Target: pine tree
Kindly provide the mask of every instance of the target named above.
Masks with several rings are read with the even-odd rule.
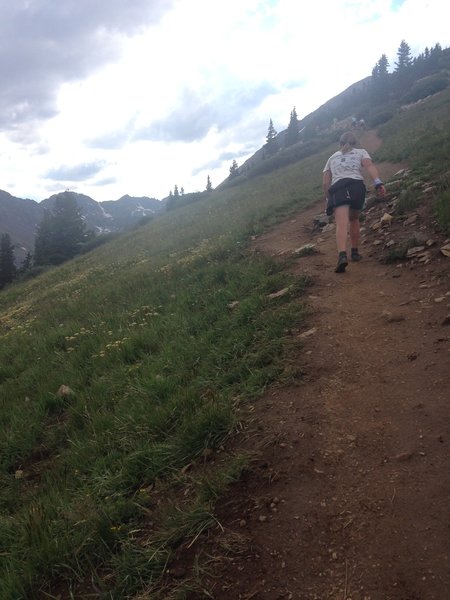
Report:
[[[175,198],[178,198],[179,196],[179,192],[178,187],[176,184],[174,187],[174,192],[173,194]]]
[[[18,274],[23,274],[25,273],[31,269],[33,265],[33,258],[32,253],[28,251],[25,258],[23,262],[18,270]]]
[[[70,192],[58,195],[55,199],[53,209],[46,211],[42,220],[37,229],[35,241],[35,265],[58,265],[75,256],[79,251],[82,244],[85,240],[85,225],[75,198]]]
[[[270,119],[269,123],[268,132],[266,138],[266,143],[264,147],[265,153],[268,157],[272,155],[277,151],[277,142],[276,140],[277,132],[274,127],[272,119]]]
[[[206,191],[209,192],[211,192],[213,188],[212,189],[212,185],[211,180],[209,174],[207,177]]]
[[[230,176],[230,178],[232,178],[236,177],[239,173],[239,169],[238,164],[236,160],[233,160],[232,165],[231,165],[229,170]]]
[[[17,273],[14,261],[14,246],[12,245],[10,235],[7,233],[3,233],[0,237],[0,289],[4,287],[7,284],[12,282]]]
[[[408,69],[412,64],[411,50],[409,45],[407,44],[405,40],[402,40],[397,52],[397,56],[398,62],[395,63],[396,67],[396,73],[402,72]]]
[[[290,114],[290,121],[286,132],[285,143],[286,147],[293,145],[299,141],[299,122],[295,106]]]

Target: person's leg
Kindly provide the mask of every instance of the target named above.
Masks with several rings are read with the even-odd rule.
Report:
[[[358,210],[350,209],[349,214],[349,220],[350,224],[349,224],[351,247],[353,249],[359,249],[360,233],[360,226],[359,217],[360,211]]]
[[[337,250],[340,252],[346,251],[349,221],[349,205],[343,205],[335,208],[336,237]]]
[[[349,205],[342,205],[335,208],[336,242],[338,253],[338,262],[335,271],[338,273],[344,273],[348,264],[348,260],[346,252],[349,221]]]

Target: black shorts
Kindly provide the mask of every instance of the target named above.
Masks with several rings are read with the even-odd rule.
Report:
[[[329,188],[328,195],[330,202],[335,208],[344,205],[349,205],[351,209],[361,211],[364,205],[366,192],[366,186],[362,180],[358,180],[346,178],[339,181]]]

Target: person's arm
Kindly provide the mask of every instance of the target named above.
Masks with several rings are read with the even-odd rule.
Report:
[[[379,196],[383,197],[385,194],[385,190],[384,185],[379,176],[378,168],[375,166],[370,158],[365,158],[361,161],[363,166],[374,181],[375,188]]]
[[[332,177],[331,172],[330,170],[327,170],[323,172],[323,188],[325,199],[328,195],[328,191],[331,184]]]

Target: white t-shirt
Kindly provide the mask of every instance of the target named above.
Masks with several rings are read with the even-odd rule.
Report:
[[[331,171],[332,177],[331,185],[344,178],[349,178],[359,180],[363,180],[364,178],[361,171],[362,165],[362,161],[365,159],[372,159],[365,149],[354,148],[345,153],[339,150],[332,155],[328,160],[322,172]]]

